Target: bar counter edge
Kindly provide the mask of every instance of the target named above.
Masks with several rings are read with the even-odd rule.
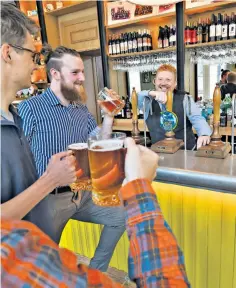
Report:
[[[154,181],[185,186],[198,188],[203,189],[213,190],[217,192],[223,192],[227,193],[236,194],[236,156],[229,155],[224,159],[216,159],[212,158],[196,157],[194,151],[186,151],[180,150],[173,154],[159,154],[159,165],[157,170],[156,177]]]

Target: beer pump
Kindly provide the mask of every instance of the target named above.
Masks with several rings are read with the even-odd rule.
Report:
[[[213,124],[213,132],[211,136],[211,141],[209,145],[200,147],[196,153],[196,156],[201,157],[213,158],[217,158],[224,159],[229,153],[231,149],[231,147],[229,143],[225,143],[221,141],[221,136],[219,132],[220,120],[220,113],[221,95],[220,86],[216,85],[213,96],[213,109],[214,113]]]
[[[170,90],[167,93],[167,97],[166,110],[168,110],[161,113],[160,123],[162,128],[166,131],[164,140],[159,141],[151,146],[151,148],[154,152],[161,153],[167,153],[172,154],[176,152],[183,146],[184,146],[184,142],[182,140],[178,139],[175,138],[175,133],[172,131],[176,128],[178,121],[178,119],[176,114],[172,112],[173,100],[173,94]]]
[[[138,115],[137,111],[138,107],[138,99],[136,91],[134,87],[133,88],[131,98],[132,110],[133,114],[132,121],[132,125],[133,127],[131,132],[132,136],[132,137],[135,141],[137,145],[138,144],[142,145],[146,144],[145,138],[140,135],[140,131],[138,127]]]

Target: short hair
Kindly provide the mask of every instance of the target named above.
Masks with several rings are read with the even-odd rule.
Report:
[[[48,76],[51,82],[51,77],[50,70],[53,69],[54,69],[60,72],[62,67],[62,62],[61,60],[64,55],[70,55],[78,57],[80,57],[80,55],[76,50],[68,48],[64,46],[61,46],[57,47],[54,51],[50,45],[46,44],[47,45],[44,45],[41,51],[41,52],[44,56],[44,60],[46,65],[47,71]]]
[[[1,45],[5,43],[9,43],[9,44],[21,46],[25,43],[26,37],[28,31],[31,35],[35,35],[39,32],[39,28],[33,20],[29,18],[22,12],[13,4],[9,2],[1,2]]]
[[[230,83],[236,83],[236,72],[230,72],[227,77],[227,82]]]
[[[160,72],[164,71],[168,71],[174,74],[176,80],[177,76],[176,68],[169,64],[164,64],[162,65],[157,69],[156,74],[158,74]]]
[[[222,78],[226,75],[227,75],[228,72],[230,72],[230,70],[226,69],[227,70],[221,69],[221,78]]]

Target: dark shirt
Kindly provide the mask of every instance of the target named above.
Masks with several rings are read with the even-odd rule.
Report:
[[[226,94],[230,94],[231,99],[234,93],[236,93],[236,84],[232,83],[228,83],[221,86],[221,99],[223,100],[225,98]]]
[[[21,120],[13,106],[10,106],[10,110],[14,118],[14,122],[6,120],[1,120],[1,203],[5,203],[16,196],[22,192],[34,183],[37,179],[37,174],[35,165],[33,157],[27,140],[23,133]],[[30,220],[28,214],[24,219]]]

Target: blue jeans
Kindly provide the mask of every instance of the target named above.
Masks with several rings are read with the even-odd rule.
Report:
[[[37,225],[40,229],[48,235],[57,243],[59,243],[62,232],[69,219],[79,220],[77,221],[87,222],[104,225],[101,235],[100,240],[95,252],[94,256],[91,260],[90,267],[103,271],[107,270],[112,255],[117,243],[125,230],[125,222],[124,207],[103,207],[97,206],[92,202],[91,192],[84,191],[81,196],[81,200],[72,200],[74,194],[68,191],[68,192],[57,194],[50,194],[31,211],[32,222]]]

